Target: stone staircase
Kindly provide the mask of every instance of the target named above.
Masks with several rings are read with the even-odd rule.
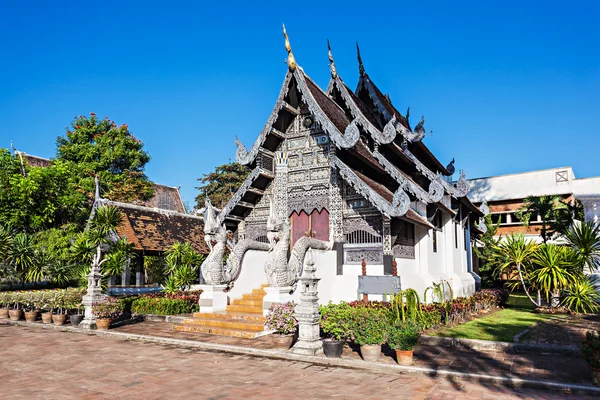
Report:
[[[184,318],[183,323],[173,325],[172,329],[176,331],[192,332],[215,335],[253,339],[269,333],[264,330],[265,317],[263,315],[263,299],[266,294],[264,290],[265,284],[258,289],[254,289],[251,293],[243,295],[241,299],[235,299],[224,311],[213,313],[206,313],[198,312],[194,313],[192,318]]]

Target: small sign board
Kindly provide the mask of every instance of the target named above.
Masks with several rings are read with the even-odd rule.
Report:
[[[401,289],[400,276],[358,276],[358,294],[378,294],[382,295],[389,294],[397,294]]]

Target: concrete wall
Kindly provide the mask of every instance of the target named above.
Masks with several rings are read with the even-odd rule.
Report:
[[[262,284],[267,284],[267,280],[264,269],[267,258],[267,252],[263,251],[249,250],[244,256],[240,273],[238,278],[235,282],[233,288],[228,292],[230,301],[239,298],[244,294],[250,293],[254,289],[260,288]]]

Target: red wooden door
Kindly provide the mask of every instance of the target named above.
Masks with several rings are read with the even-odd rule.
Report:
[[[321,212],[319,212],[315,209],[311,214],[311,236],[316,239],[327,241],[329,240],[329,214],[327,210],[323,208]]]
[[[300,213],[294,212],[290,217],[291,231],[291,247],[293,247],[297,240],[304,236],[306,236],[325,241],[329,241],[329,213],[325,208],[320,212],[315,209],[309,216],[306,212],[302,211]]]
[[[307,236],[310,228],[310,217],[306,212],[302,211],[299,214],[295,212],[290,216],[292,233],[291,242],[291,246],[293,247],[297,240],[304,236]]]

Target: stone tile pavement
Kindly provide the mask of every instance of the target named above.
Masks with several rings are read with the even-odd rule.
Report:
[[[579,357],[567,355],[536,352],[507,353],[502,351],[489,351],[442,347],[420,346],[416,349],[414,366],[468,373],[485,374],[504,377],[539,380],[587,385],[591,385],[591,378],[586,362]],[[144,322],[118,328],[114,331],[148,335],[193,340],[212,343],[227,344],[263,349],[271,349],[276,348],[268,336],[255,339],[246,339],[185,332],[175,332],[171,330],[170,324],[162,322]],[[378,362],[388,364],[396,364],[395,352],[385,348]],[[343,354],[344,358],[360,360],[361,356],[358,348],[354,346],[346,346]]]
[[[513,389],[501,386],[411,374],[390,374],[320,366],[305,362],[287,361],[200,351],[171,346],[137,342],[102,336],[88,335],[29,327],[0,324],[0,376],[2,380],[0,398],[11,399],[240,399],[317,399],[330,398],[353,399],[533,399],[593,398],[531,389]]]

